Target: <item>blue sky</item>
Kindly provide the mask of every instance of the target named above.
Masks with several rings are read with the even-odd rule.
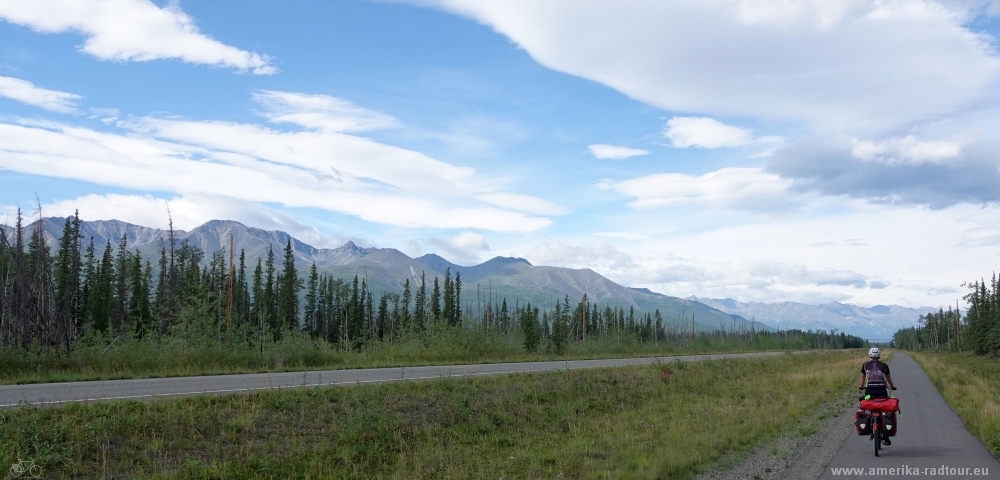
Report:
[[[235,219],[257,227],[285,230],[316,246],[336,246],[349,239],[414,255],[435,252],[461,264],[474,264],[496,255],[522,256],[537,264],[593,269],[619,282],[679,296],[732,297],[741,300],[946,305],[961,297],[960,284],[990,272],[1000,250],[997,96],[996,5],[990,2],[821,0],[627,2],[428,0],[404,2],[41,0],[0,4],[0,207],[8,218],[17,206],[33,211],[36,194],[46,215],[67,215],[77,208],[84,219],[116,218],[157,228],[165,225],[168,204],[178,227],[189,229],[213,218]]]

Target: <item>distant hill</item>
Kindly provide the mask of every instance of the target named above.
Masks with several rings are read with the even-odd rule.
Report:
[[[457,265],[436,254],[428,254],[415,259],[393,248],[362,248],[350,242],[333,249],[315,248],[282,232],[249,227],[235,221],[213,220],[190,231],[174,230],[176,242],[187,241],[201,249],[208,257],[228,246],[232,237],[236,252],[244,251],[250,268],[272,248],[279,259],[290,238],[298,267],[305,270],[314,262],[320,271],[345,279],[362,276],[378,291],[401,292],[407,278],[416,286],[423,272],[430,287],[435,277],[442,278],[449,267],[453,275],[460,272],[463,283],[462,298],[466,308],[479,308],[491,301],[498,303],[505,299],[510,304],[531,303],[547,310],[568,296],[572,305],[576,304],[585,292],[591,302],[597,302],[602,309],[607,305],[637,310],[637,314],[651,313],[658,309],[667,322],[688,330],[693,317],[698,331],[712,331],[721,327],[771,329],[758,321],[752,325],[744,318],[698,302],[660,294],[644,289],[633,289],[618,284],[589,269],[574,269],[534,265],[522,258],[496,257],[478,265],[468,266]],[[168,232],[115,220],[82,222],[81,229],[86,244],[92,237],[99,253],[109,243],[116,248],[124,235],[130,249],[137,250],[155,264],[160,251],[168,242]],[[42,223],[48,243],[55,249],[62,234],[65,218],[43,218]]]
[[[897,330],[917,325],[919,316],[938,310],[930,307],[911,308],[894,305],[878,305],[871,307],[864,307],[836,302],[814,305],[790,302],[775,303],[771,304],[758,302],[743,303],[730,299],[716,299],[689,297],[688,299],[729,314],[736,314],[763,322],[780,329],[825,330],[830,331],[835,330],[870,339],[889,339]]]

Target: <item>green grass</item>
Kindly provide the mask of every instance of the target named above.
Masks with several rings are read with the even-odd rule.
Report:
[[[121,339],[111,344],[112,338],[86,337],[69,355],[62,351],[28,352],[17,350],[0,350],[0,384],[8,384],[244,373],[403,366],[624,357],[747,351],[805,349],[809,345],[802,339],[784,341],[768,338],[759,338],[753,342],[730,337],[727,341],[704,334],[689,342],[659,343],[641,342],[633,336],[590,338],[585,342],[571,342],[565,355],[555,355],[546,343],[538,353],[524,352],[522,337],[477,329],[454,328],[435,325],[427,331],[409,334],[392,342],[379,342],[357,351],[338,349],[325,342],[312,340],[302,334],[289,334],[280,342],[267,342],[263,351],[240,343],[228,344],[212,339],[165,336],[162,341]]]
[[[205,396],[145,402],[125,401],[51,408],[25,407],[0,411],[0,469],[23,458],[41,464],[46,478],[142,477],[151,478],[540,478],[686,478],[717,465],[719,461],[782,434],[809,433],[812,413],[821,405],[851,389],[862,356],[857,352],[833,351],[799,355],[489,377],[261,392],[226,396]]]
[[[970,431],[982,440],[995,456],[1000,456],[1000,363],[999,359],[949,352],[908,352],[919,363],[946,400],[956,412]]]

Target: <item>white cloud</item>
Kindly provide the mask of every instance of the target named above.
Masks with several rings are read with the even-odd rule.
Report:
[[[902,137],[891,138],[880,142],[872,141],[863,141],[852,138],[852,153],[855,157],[867,161],[874,161],[894,165],[907,164],[911,165],[930,164],[945,164],[957,158],[960,154],[964,142],[951,140],[922,141],[913,135]]]
[[[291,207],[311,207],[353,215],[367,221],[404,227],[473,228],[493,231],[522,232],[540,229],[552,223],[547,217],[521,212],[562,212],[558,205],[533,197],[491,190],[483,191],[476,186],[497,183],[476,178],[474,170],[436,160],[420,153],[337,132],[325,131],[280,132],[252,124],[181,120],[146,117],[118,125],[128,129],[124,134],[102,132],[61,124],[0,124],[0,168],[35,175],[57,177],[142,191],[168,192],[182,195],[215,194],[243,201],[273,203]]]
[[[695,147],[710,149],[728,147],[739,147],[749,145],[754,142],[754,137],[749,129],[734,126],[725,124],[711,118],[701,117],[674,117],[667,122],[664,134],[671,142],[674,147],[682,148]]]
[[[591,268],[596,271],[603,272],[619,271],[633,268],[637,266],[632,257],[608,242],[601,241],[590,244],[573,244],[560,240],[541,242],[524,255],[533,265],[543,265],[570,268]]]
[[[70,113],[76,111],[76,102],[82,97],[75,94],[42,88],[24,80],[0,75],[0,96],[9,98],[26,104],[40,107],[44,109],[61,113]]]
[[[455,262],[475,263],[479,261],[481,253],[490,251],[490,247],[483,235],[467,231],[465,231],[454,237],[448,238],[432,238],[427,241],[439,248],[445,256]]]
[[[264,116],[273,122],[284,123],[292,123],[311,129],[330,132],[352,132],[397,127],[401,123],[394,117],[358,106],[347,100],[326,95],[264,90],[253,93],[253,99],[265,107]]]
[[[692,205],[743,210],[763,210],[775,208],[785,208],[796,201],[788,192],[791,182],[757,168],[725,168],[699,176],[676,173],[655,174],[622,181],[604,181],[598,184],[600,188],[612,190],[635,199],[628,204],[632,207],[638,209]]]
[[[42,33],[78,32],[87,38],[80,50],[102,60],[121,61],[147,61],[159,59],[177,59],[188,63],[221,66],[259,74],[272,74],[277,72],[268,56],[243,50],[224,44],[199,31],[195,20],[181,10],[176,2],[170,2],[162,8],[148,0],[35,0],[27,1],[7,0],[0,2],[0,18],[8,22],[25,26]]]
[[[590,153],[595,157],[599,159],[624,159],[639,156],[649,155],[650,152],[646,150],[633,148],[629,147],[604,144],[593,144],[588,146]]]
[[[851,0],[791,0],[771,3],[758,0],[692,0],[682,1],[636,0],[601,2],[512,0],[501,2],[486,0],[413,0],[466,16],[485,24],[508,37],[544,66],[604,84],[640,101],[674,112],[695,112],[702,115],[803,120],[815,126],[853,131],[867,127],[883,127],[947,114],[967,108],[995,88],[1000,65],[991,37],[964,26],[973,10],[959,2]]]
[[[755,146],[764,148],[759,152],[751,157],[770,156],[783,140],[781,136],[767,136],[755,137],[751,130],[723,123],[711,118],[703,117],[674,117],[667,122],[664,131],[664,136],[671,141],[671,145],[678,148],[687,148],[692,147],[708,149]]]

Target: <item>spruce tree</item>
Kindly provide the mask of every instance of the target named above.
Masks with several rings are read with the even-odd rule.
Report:
[[[281,331],[278,318],[278,314],[276,306],[275,269],[273,248],[269,244],[269,248],[265,263],[265,273],[263,297],[262,299],[265,321],[271,332],[274,341],[280,340]]]
[[[299,329],[299,306],[298,293],[302,286],[297,274],[295,267],[294,256],[294,250],[292,249],[291,238],[289,237],[285,249],[283,268],[281,275],[282,280],[280,285],[279,300],[279,317],[284,324],[284,328],[293,329]]]
[[[307,287],[306,302],[304,313],[304,319],[305,329],[311,336],[315,337],[316,333],[317,316],[317,312],[319,304],[319,277],[315,261],[311,266]]]
[[[262,344],[263,340],[264,326],[266,317],[264,277],[262,263],[262,261],[259,257],[257,263],[253,276],[253,281],[252,291],[253,299],[251,316],[253,323],[252,328],[258,332],[258,342]]]
[[[438,279],[435,275],[433,289],[431,296],[431,313],[434,319],[439,319],[441,314],[441,307],[440,303],[441,299],[441,293],[439,285]]]
[[[538,311],[536,307],[533,311],[530,302],[526,306],[520,313],[520,327],[524,340],[524,347],[527,352],[535,352],[540,342],[541,333],[538,324]]]
[[[404,283],[402,298],[402,303],[400,307],[400,320],[401,324],[408,327],[411,320],[410,308],[411,298],[411,288],[409,279],[407,278]]]
[[[426,312],[426,302],[427,298],[426,289],[425,272],[421,271],[421,279],[419,288],[415,297],[414,318],[418,330],[424,327]]]
[[[454,311],[455,302],[453,284],[451,277],[450,267],[447,267],[445,273],[443,293],[443,316],[448,325],[451,326],[455,324]]]
[[[130,254],[127,249],[127,235],[122,235],[115,257],[114,301],[112,306],[113,330],[116,335],[120,335],[129,328],[129,310],[130,302],[129,297],[131,292],[130,283],[131,278],[129,275],[131,268]]]
[[[456,272],[455,279],[453,283],[454,296],[453,303],[454,303],[453,310],[454,319],[453,324],[456,325],[462,325],[461,293],[461,284],[462,286],[460,272]]]

